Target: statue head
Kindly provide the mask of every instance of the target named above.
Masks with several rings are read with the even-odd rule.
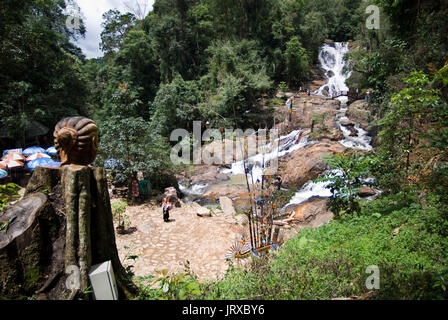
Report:
[[[98,150],[98,128],[93,120],[84,117],[79,116],[75,117],[70,117],[60,120],[55,127],[54,136],[55,145],[61,160],[61,166],[70,164],[85,165],[92,163],[96,158]]]

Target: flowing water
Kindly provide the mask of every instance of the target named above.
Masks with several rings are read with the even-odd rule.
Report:
[[[291,153],[308,145],[316,143],[316,141],[308,141],[308,135],[302,135],[303,130],[295,130],[287,135],[282,136],[276,139],[273,143],[269,143],[259,148],[264,151],[251,156],[244,160],[242,160],[232,163],[230,169],[226,169],[221,172],[234,175],[245,174],[244,166],[249,169],[250,173],[248,176],[249,183],[256,182],[257,180],[261,181],[264,169],[269,167],[272,161],[286,156]]]
[[[349,51],[348,43],[336,42],[329,44],[324,44],[321,48],[319,54],[319,60],[321,67],[325,72],[325,76],[328,78],[327,83],[314,92],[316,94],[332,98],[343,94],[347,94],[349,89],[345,83],[345,82],[350,76],[352,72],[345,70],[346,64],[344,57]]]
[[[348,98],[346,96],[342,96],[337,98],[341,103],[341,107],[340,109],[341,113],[338,118],[337,124],[344,135],[344,139],[338,142],[348,148],[357,149],[366,151],[370,151],[373,149],[370,143],[372,139],[368,134],[368,132],[361,128],[359,124],[355,124],[354,129],[356,132],[356,136],[351,136],[352,131],[342,124],[343,121],[348,119],[346,116]]]

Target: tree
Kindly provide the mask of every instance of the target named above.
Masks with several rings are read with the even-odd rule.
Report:
[[[415,165],[411,163],[411,156],[421,144],[422,138],[427,137],[426,132],[431,123],[434,119],[435,112],[438,108],[440,101],[437,90],[429,88],[430,78],[420,70],[419,72],[412,72],[410,77],[405,78],[404,81],[408,86],[393,95],[390,100],[390,107],[389,111],[381,121],[382,129],[380,135],[384,137],[384,145],[392,155],[392,159],[397,165],[397,169],[403,169],[405,183]]]
[[[262,94],[266,92],[272,87],[272,83],[267,74],[266,69],[265,62],[260,58],[262,55],[258,49],[255,42],[244,40],[239,42],[232,42],[228,41],[224,42],[218,41],[212,46],[210,46],[208,50],[211,57],[208,64],[208,72],[201,80],[201,86],[205,94],[206,99],[201,106],[201,112],[205,118],[213,124],[217,124],[221,126],[236,126],[241,128],[245,127],[258,126],[260,118],[267,122],[266,111],[262,109],[259,100]]]
[[[101,38],[100,49],[104,52],[109,55],[119,49],[124,37],[125,33],[132,28],[134,24],[136,19],[134,15],[130,13],[121,14],[119,10],[110,10],[103,14],[103,20],[102,27],[104,28],[101,34]]]
[[[293,36],[290,40],[286,45],[285,57],[286,67],[286,72],[289,85],[291,87],[294,85],[298,85],[308,77],[310,67],[309,63],[309,59],[305,49],[301,45],[297,36]]]
[[[360,213],[361,208],[359,202],[359,190],[361,186],[370,184],[368,180],[370,173],[370,168],[376,163],[376,159],[368,155],[349,153],[345,155],[341,154],[325,156],[324,161],[332,170],[326,173],[325,178],[318,179],[315,181],[327,181],[330,183],[325,187],[331,190],[332,196],[329,200],[328,207],[334,213],[336,217],[340,217],[343,212],[350,214]]]
[[[198,106],[202,99],[201,93],[197,81],[184,81],[179,74],[170,84],[162,84],[154,100],[153,104],[155,112],[151,120],[152,121],[151,125],[154,131],[165,137],[169,137],[171,131],[177,128],[185,128],[192,131],[192,122],[195,120],[201,120],[201,115]]]
[[[4,125],[2,129],[6,132],[6,136],[10,137],[21,145],[25,144],[25,129],[30,120],[41,122],[51,128],[61,117],[85,113],[86,98],[88,93],[82,72],[82,57],[69,40],[82,35],[84,28],[81,19],[79,31],[70,29],[66,26],[65,1],[52,1],[25,1],[22,6],[15,5],[9,1],[3,2],[0,6],[0,16],[5,17],[0,24],[1,39],[0,54],[0,68],[2,72],[0,79],[0,111]]]
[[[139,88],[135,88],[130,84],[124,83],[119,85],[115,92],[105,106],[104,118],[99,120],[100,136],[99,161],[104,161],[110,158],[114,158],[117,162],[121,164],[117,170],[117,174],[116,179],[123,181],[128,181],[140,170],[148,174],[158,174],[170,168],[169,153],[169,147],[165,138],[150,130],[150,123],[146,121],[137,113],[142,103],[139,99]]]

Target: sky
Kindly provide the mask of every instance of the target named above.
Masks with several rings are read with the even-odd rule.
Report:
[[[127,10],[124,4],[125,0],[76,0],[77,3],[81,10],[86,30],[86,34],[84,39],[79,39],[76,44],[82,49],[87,58],[93,58],[102,56],[103,54],[99,48],[100,39],[100,35],[102,31],[101,22],[102,24],[102,14],[112,9],[117,9],[124,14]],[[146,0],[148,2],[150,6],[149,10],[152,10],[152,6],[155,0]],[[129,0],[126,2],[134,2]],[[140,0],[140,4],[144,0]]]

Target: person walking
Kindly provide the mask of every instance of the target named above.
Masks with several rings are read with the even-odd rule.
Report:
[[[369,91],[366,92],[365,101],[368,102],[369,101],[370,93]]]
[[[164,222],[169,222],[169,212],[171,209],[171,203],[167,200],[166,196],[164,199],[163,197],[162,208],[163,214],[163,218]]]

